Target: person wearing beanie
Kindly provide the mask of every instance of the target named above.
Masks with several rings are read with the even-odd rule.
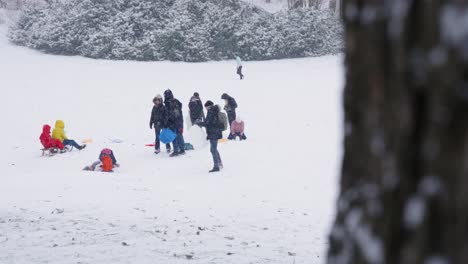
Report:
[[[198,93],[196,91],[191,98],[189,104],[189,114],[192,126],[195,125],[197,120],[203,121],[205,118],[205,116],[202,102]]]
[[[210,151],[212,155],[214,164],[213,169],[209,171],[210,173],[220,171],[223,167],[222,161],[219,152],[217,148],[218,144],[218,140],[222,138],[222,123],[220,123],[219,116],[220,109],[218,105],[214,105],[212,101],[208,100],[204,105],[207,111],[207,115],[205,121],[198,121],[197,124],[206,128],[207,135],[207,139],[210,143]]]
[[[166,109],[164,105],[163,106],[163,101],[161,95],[157,95],[157,96],[153,98],[153,103],[154,105],[152,109],[150,120],[150,129],[155,129],[155,152],[156,154],[160,153],[160,133],[164,126],[166,122]],[[166,148],[169,152],[170,148],[170,144],[166,144]]]
[[[224,110],[225,110],[227,114],[228,120],[229,125],[233,124],[232,123],[236,118],[236,109],[238,106],[235,99],[226,93],[223,93],[221,97],[225,102]]]
[[[247,139],[245,134],[244,131],[244,121],[238,117],[233,121],[230,127],[231,128],[230,133],[230,134],[228,137],[229,140],[234,140],[238,137],[239,137],[241,141]]]

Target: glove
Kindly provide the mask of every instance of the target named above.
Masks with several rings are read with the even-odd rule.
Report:
[[[183,128],[180,128],[180,133],[182,136],[183,132]]]
[[[150,123],[150,129],[153,129],[153,125],[154,124]]]

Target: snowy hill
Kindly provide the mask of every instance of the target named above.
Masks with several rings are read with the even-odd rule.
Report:
[[[5,26],[0,26],[0,84],[4,92],[0,110],[3,126],[0,136],[4,141],[4,150],[1,155],[0,214],[0,263],[10,264],[15,263],[234,263],[324,263],[328,229],[332,221],[340,154],[340,114],[341,58],[329,57],[245,63],[245,81],[237,80],[234,62],[192,63],[103,61],[74,57],[51,56],[7,43]],[[212,165],[209,148],[205,146],[190,152],[183,157],[171,158],[164,152],[157,156],[145,144],[154,141],[154,133],[148,126],[153,97],[170,87],[187,112],[188,99],[197,90],[204,101],[210,99],[221,105],[221,94],[227,92],[237,99],[239,112],[246,122],[247,141],[221,143],[219,149],[225,168],[221,173],[207,174]],[[85,150],[48,157],[41,157],[39,138],[43,124],[53,124],[56,119],[64,119],[68,137],[80,140],[92,137],[93,141]],[[103,147],[112,147],[121,166],[115,173],[83,172],[82,168],[95,160]],[[195,140],[188,137],[190,130],[186,126],[187,141]],[[123,143],[112,143],[112,139],[121,139]]]

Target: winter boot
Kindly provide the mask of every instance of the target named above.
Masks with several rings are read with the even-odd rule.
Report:
[[[220,171],[219,167],[214,167],[213,169],[208,172],[210,173],[215,172],[219,172]]]
[[[84,144],[78,148],[78,150],[82,150],[82,149],[86,148],[86,144]]]
[[[157,154],[161,153],[160,152],[160,149],[155,149],[154,153]]]
[[[174,151],[173,153],[168,156],[172,157],[175,157],[179,155],[179,153]]]

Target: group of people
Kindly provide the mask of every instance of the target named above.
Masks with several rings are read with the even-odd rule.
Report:
[[[173,157],[185,154],[185,143],[183,135],[183,123],[182,104],[179,100],[175,98],[171,90],[167,89],[164,93],[164,101],[161,95],[158,95],[153,98],[153,103],[154,105],[151,112],[150,123],[149,122],[150,129],[155,129],[155,153],[159,154],[161,150],[160,134],[162,129],[167,128],[174,132],[177,135],[172,143],[173,151],[169,156]],[[171,146],[168,142],[166,145],[166,150],[169,154],[171,151]]]
[[[207,139],[210,143],[210,149],[213,159],[213,168],[208,172],[215,172],[220,171],[223,167],[223,163],[218,150],[218,141],[223,138],[223,132],[227,127],[228,122],[230,129],[229,140],[234,140],[239,137],[241,141],[247,139],[244,130],[244,122],[236,116],[237,103],[235,99],[226,93],[222,94],[221,98],[225,101],[224,109],[228,117],[221,112],[221,108],[209,100],[203,104],[201,99],[199,93],[195,92],[191,98],[188,105],[189,109],[190,125],[197,125],[206,129]],[[153,106],[149,123],[150,129],[155,129],[155,148],[154,152],[158,155],[161,151],[161,142],[160,137],[162,129],[169,129],[175,134],[175,138],[172,142],[172,154],[171,152],[171,143],[166,143],[166,151],[173,157],[185,154],[185,143],[183,135],[184,129],[184,120],[182,110],[182,103],[176,98],[171,90],[167,89],[164,93],[164,98],[157,94],[153,99]],[[66,124],[61,120],[57,120],[51,135],[51,127],[47,124],[43,125],[43,130],[40,136],[40,140],[44,148],[52,153],[65,152],[67,146],[81,150],[85,148],[86,144],[80,145],[75,140],[67,138],[64,129]],[[91,165],[86,167],[85,170],[94,170],[100,162],[103,171],[111,171],[113,167],[118,166],[117,162],[111,149],[103,149],[99,156],[99,160]]]
[[[169,155],[172,157],[185,154],[183,131],[183,123],[182,104],[174,96],[171,90],[167,89],[164,93],[164,100],[159,94],[153,98],[153,106],[149,123],[150,129],[155,129],[155,154],[161,153],[161,145],[160,134],[163,129],[168,128],[177,135],[173,142],[173,152]],[[214,167],[208,172],[213,172],[220,171],[223,167],[222,159],[217,148],[219,139],[223,138],[224,125],[220,107],[209,100],[203,104],[198,92],[195,92],[190,99],[188,104],[189,110],[190,124],[206,128],[207,138],[210,143],[210,150],[213,157]],[[244,132],[244,122],[236,117],[236,112],[237,104],[236,99],[225,93],[220,98],[225,100],[225,104],[224,109],[227,113],[227,117],[231,130],[228,139],[234,140],[237,136],[242,140],[246,139]],[[171,153],[171,147],[169,143],[166,146],[166,152]],[[205,116],[204,107],[207,111]]]
[[[41,143],[43,146],[43,151],[49,151],[51,155],[58,153],[58,152],[63,153],[67,151],[67,146],[70,146],[70,151],[73,147],[79,150],[85,149],[86,144],[80,145],[75,140],[67,138],[64,130],[65,126],[64,122],[62,120],[58,120],[55,122],[55,126],[51,134],[51,128],[49,124],[44,124],[42,132],[39,138]],[[119,166],[114,155],[112,150],[105,148],[100,152],[99,156],[99,160],[95,162],[91,165],[84,168],[84,170],[94,170],[99,166],[101,170],[107,172],[111,172],[113,168]]]

